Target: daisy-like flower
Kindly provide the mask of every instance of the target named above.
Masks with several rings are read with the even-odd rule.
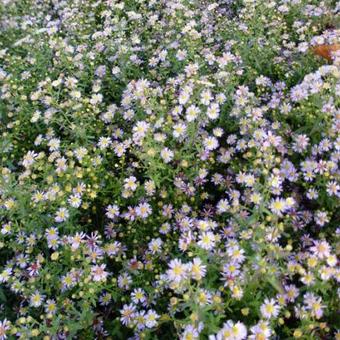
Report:
[[[251,333],[252,333],[249,337],[249,339],[254,340],[263,340],[270,339],[272,332],[270,328],[269,327],[269,323],[266,321],[261,320],[259,323],[254,326],[250,328]]]
[[[37,261],[37,262],[31,264],[28,269],[28,272],[30,276],[35,276],[39,274],[39,269],[41,268],[41,264]]]
[[[114,219],[120,215],[119,207],[118,206],[114,204],[115,205],[109,205],[106,209],[106,216],[110,219]]]
[[[132,323],[133,320],[136,315],[136,307],[132,304],[126,305],[126,304],[122,307],[124,308],[120,310],[121,315],[120,320],[121,321],[123,325],[127,326]]]
[[[132,282],[132,279],[130,275],[126,273],[122,273],[124,274],[118,276],[118,287],[122,289],[129,289]]]
[[[317,190],[314,188],[312,188],[308,190],[306,194],[307,198],[311,200],[313,200],[317,199],[319,195]]]
[[[146,300],[145,292],[140,288],[136,288],[138,289],[134,289],[134,290],[131,294],[131,298],[134,303],[136,304],[140,303],[143,304]]]
[[[145,316],[145,324],[147,328],[152,328],[156,327],[158,323],[157,320],[158,320],[160,316],[153,310],[149,310]]]
[[[80,161],[82,161],[84,157],[88,154],[88,150],[84,147],[80,147],[75,150],[74,151],[75,157]]]
[[[152,196],[155,192],[155,183],[151,180],[149,180],[144,183],[144,187],[147,195],[150,196]]]
[[[134,135],[138,138],[143,138],[146,134],[149,128],[150,128],[150,124],[149,124],[144,121],[138,121],[134,127],[133,128]]]
[[[203,144],[206,150],[211,151],[217,149],[219,145],[217,138],[213,136],[208,136],[210,137],[206,137],[203,141]]]
[[[69,272],[61,278],[62,287],[62,291],[65,291],[72,288],[76,285],[76,281],[74,276],[73,273]]]
[[[59,223],[66,221],[69,217],[69,213],[67,209],[65,208],[59,208],[57,212],[56,213],[55,217],[55,221]]]
[[[189,122],[195,121],[198,116],[200,112],[200,110],[197,106],[193,105],[191,105],[187,108],[186,113],[185,119]]]
[[[38,291],[34,291],[36,292],[32,294],[30,298],[30,305],[33,307],[40,307],[42,304],[44,300],[44,296]]]
[[[93,105],[95,105],[102,102],[103,98],[103,95],[99,93],[95,93],[95,95],[94,93],[90,99],[90,103]]]
[[[214,233],[210,232],[203,232],[200,236],[197,245],[206,250],[210,250],[214,248],[216,240],[216,237]]]
[[[199,289],[197,292],[196,298],[198,303],[202,306],[206,305],[211,304],[212,299],[212,295],[208,290],[204,289]]]
[[[179,98],[178,97],[179,104],[183,105],[187,103],[189,101],[192,91],[190,87],[185,87],[184,89],[180,91]]]
[[[301,153],[305,150],[307,149],[309,142],[309,137],[305,135],[297,135],[294,137],[293,150],[296,152]]]
[[[242,298],[244,293],[242,288],[240,286],[236,285],[232,285],[231,288],[232,297],[237,300],[243,299]]]
[[[2,235],[7,235],[11,234],[12,230],[12,228],[11,223],[6,223],[2,225],[1,232]]]
[[[48,299],[45,304],[45,312],[48,314],[55,314],[57,310],[57,305],[55,301],[56,300],[50,299]]]
[[[328,256],[327,259],[327,264],[331,267],[335,267],[337,264],[337,260],[338,262],[336,255],[332,255],[332,254]]]
[[[109,147],[112,142],[111,138],[107,137],[100,137],[98,143],[98,148],[99,146],[100,150],[104,150]]]
[[[74,189],[71,191],[75,194],[77,194],[82,195],[86,189],[86,187],[84,183],[80,182],[81,183],[78,183]]]
[[[228,211],[230,207],[230,205],[227,199],[222,199],[218,202],[217,206],[217,210],[218,214],[220,214],[224,213]]]
[[[176,139],[177,138],[184,136],[186,131],[186,125],[183,123],[178,123],[173,126],[173,135]]]
[[[137,185],[136,181],[137,181],[136,177],[132,176],[129,177],[125,179],[124,180],[124,187],[126,190],[135,191],[137,189]]]
[[[327,190],[326,190],[329,195],[332,196],[340,197],[340,185],[335,181],[331,181],[327,183]]]
[[[76,208],[80,207],[81,203],[82,203],[81,196],[78,194],[73,194],[75,195],[71,195],[68,200],[69,204],[73,207]]]
[[[317,211],[315,215],[315,220],[316,224],[322,227],[329,222],[329,218],[326,212],[322,211]]]
[[[48,144],[50,151],[55,151],[59,150],[60,146],[60,140],[56,138],[52,138],[48,143]]]
[[[40,191],[38,191],[34,193],[32,197],[32,200],[36,203],[41,202],[45,200],[45,196],[44,192]]]
[[[199,332],[197,328],[196,328],[192,325],[187,325],[184,330],[183,334],[180,336],[180,340],[195,340],[199,339]]]
[[[299,293],[299,292],[298,288],[294,285],[289,285],[285,286],[285,288],[286,293],[285,294],[285,298],[290,302],[294,302],[297,297],[298,297]]]
[[[0,340],[8,339],[7,338],[7,334],[6,336],[7,331],[11,330],[10,329],[10,322],[6,319],[0,321]]]
[[[200,281],[206,274],[206,266],[202,264],[202,260],[200,258],[196,257],[197,258],[194,258],[192,262],[188,264],[188,270],[190,273],[191,277],[197,281]]]
[[[69,242],[73,251],[77,250],[85,237],[85,234],[83,233],[78,233],[78,232],[73,236],[69,237]]]
[[[21,269],[22,267],[22,269],[27,267],[28,263],[28,257],[29,259],[28,255],[23,254],[19,254],[16,259],[17,264]],[[0,275],[0,283],[1,281],[1,273]]]
[[[303,274],[300,280],[302,282],[307,286],[311,286],[315,281],[315,277],[314,277],[313,273],[309,272],[307,272]]]
[[[51,228],[46,229],[45,233],[47,240],[51,240],[60,238],[59,237],[59,234],[57,228],[53,227]]]
[[[57,159],[56,160],[55,162],[57,167],[56,171],[57,173],[61,173],[67,170],[67,162],[66,158],[62,157]]]
[[[188,272],[188,267],[187,265],[182,263],[180,259],[173,259],[169,264],[169,268],[167,271],[167,276],[169,280],[177,283],[181,282],[183,279],[187,278]]]
[[[213,98],[210,90],[204,90],[201,94],[201,103],[204,105],[208,106],[212,100]]]
[[[213,133],[215,137],[222,137],[224,133],[224,130],[222,129],[223,128],[217,127],[213,129]]]
[[[216,340],[241,340],[246,339],[247,335],[247,330],[244,324],[238,321],[239,322],[234,323],[234,321],[230,320],[228,320],[225,324],[224,322],[223,328],[218,332],[216,336]]]
[[[152,211],[151,205],[146,202],[145,202],[138,205],[135,210],[137,216],[142,218],[143,219],[144,219],[151,215]]]
[[[219,116],[220,109],[218,104],[217,103],[213,103],[207,108],[207,112],[206,113],[209,119],[214,120],[218,118]]]
[[[93,281],[97,282],[101,281],[105,281],[109,273],[105,271],[106,265],[104,264],[100,264],[102,265],[96,265],[91,268],[91,273]]]
[[[118,157],[122,157],[125,153],[127,148],[123,143],[116,143],[113,148],[115,153]]]
[[[320,259],[328,258],[326,257],[330,256],[330,254],[331,248],[328,242],[326,241],[314,241],[314,247],[313,245],[310,249],[311,254],[315,255],[316,256]]]
[[[174,156],[173,150],[172,152],[169,148],[166,147],[162,149],[160,155],[164,162],[167,163],[171,162]]]
[[[161,252],[161,249],[163,242],[160,238],[155,238],[157,239],[153,239],[149,242],[148,247],[150,251],[153,255]]]
[[[275,303],[277,302],[273,299],[270,299],[270,300],[266,298],[264,302],[261,306],[260,309],[262,316],[266,319],[275,318],[278,316],[280,308],[280,306]]]
[[[235,261],[232,258],[231,262],[226,263],[223,267],[223,272],[226,277],[235,277],[239,275],[240,273],[240,264]]]
[[[319,319],[323,316],[323,309],[327,306],[322,305],[322,298],[315,295],[312,293],[306,293],[304,296],[304,303],[306,306],[307,310],[310,310],[312,317],[316,317],[314,318]]]
[[[164,235],[165,235],[170,231],[171,227],[169,223],[163,223],[160,227],[160,228],[159,232]]]
[[[232,245],[231,243],[230,247],[227,248],[227,253],[230,258],[231,258],[232,262],[239,264],[243,262],[245,259],[244,250],[239,247],[238,244]]]
[[[28,151],[24,157],[22,163],[25,168],[28,168],[33,165],[38,155],[38,154],[32,151]]]
[[[286,210],[287,206],[286,207],[286,202],[284,199],[280,198],[275,198],[277,199],[272,200],[269,207],[272,212],[278,216],[282,216],[282,213]]]
[[[109,293],[106,292],[100,296],[99,301],[102,306],[106,306],[109,305],[112,299],[112,295]]]

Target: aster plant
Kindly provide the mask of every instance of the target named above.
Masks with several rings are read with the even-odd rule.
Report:
[[[201,0],[1,0],[0,8],[0,339],[184,339],[234,340],[251,339],[340,339],[339,201],[340,117],[340,53],[335,50],[329,62],[313,54],[317,45],[340,43],[338,24],[339,3],[331,0]]]

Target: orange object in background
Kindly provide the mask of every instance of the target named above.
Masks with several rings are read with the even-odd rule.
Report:
[[[328,61],[332,61],[332,55],[331,57],[332,52],[336,52],[336,51],[340,50],[340,44],[333,44],[329,45],[320,45],[313,48],[313,50],[314,54],[318,55],[328,60]]]

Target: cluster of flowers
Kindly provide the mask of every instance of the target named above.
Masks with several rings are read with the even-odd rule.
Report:
[[[292,0],[225,0],[207,1],[185,0],[51,0],[3,0],[0,4],[0,256],[0,338],[83,339],[209,339],[213,340],[272,339],[340,339],[339,300],[340,293],[339,238],[340,80],[340,54],[334,53],[333,64],[326,64],[309,51],[313,45],[339,42],[340,34],[332,25],[340,7],[336,1]]]

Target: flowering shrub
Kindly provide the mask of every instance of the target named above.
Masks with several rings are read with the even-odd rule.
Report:
[[[340,87],[340,57],[335,52],[333,64],[312,55],[312,46],[339,42],[340,34],[334,25],[340,4],[330,0],[223,0],[209,1],[187,0],[124,0],[2,0],[0,6],[0,130],[1,134],[0,215],[0,339],[104,339],[257,339],[340,339],[339,294],[339,229]]]

